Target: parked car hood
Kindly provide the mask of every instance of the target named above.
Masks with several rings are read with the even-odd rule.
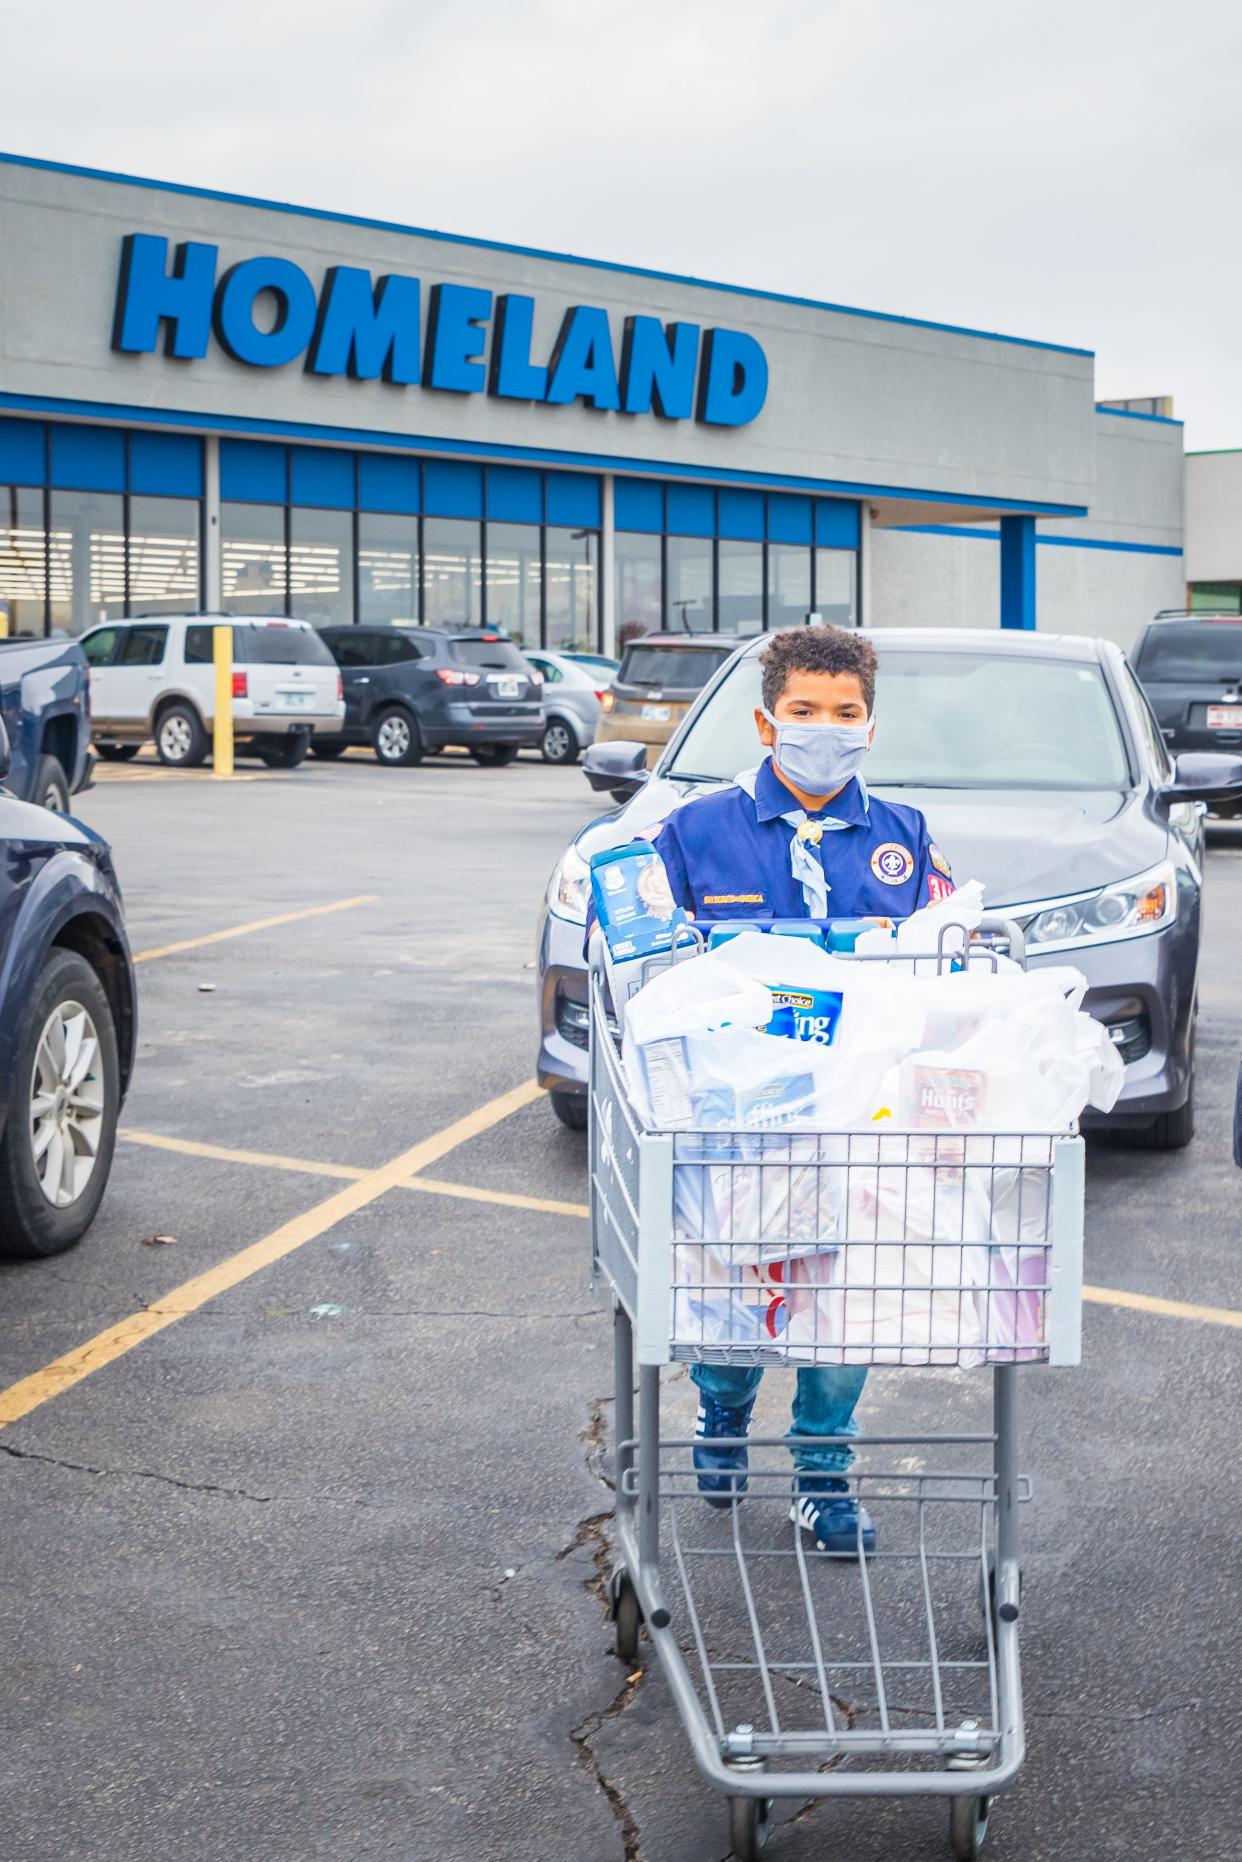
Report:
[[[97,834],[76,819],[15,798],[0,786],[0,841],[38,842],[51,846],[97,851],[106,848],[107,843]]]
[[[989,907],[1001,908],[1084,891],[1138,874],[1166,856],[1170,831],[1146,810],[1142,791],[1083,791],[876,789],[887,800],[913,806],[925,813],[933,836],[950,861],[957,881],[981,880]],[[607,847],[647,834],[686,800],[726,785],[690,784],[656,776],[620,811],[590,823],[574,843],[584,859]]]

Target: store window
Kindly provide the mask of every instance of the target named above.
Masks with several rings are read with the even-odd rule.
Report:
[[[416,624],[418,620],[418,517],[407,515],[361,512],[358,516],[358,583],[359,619],[366,624]]]
[[[353,624],[354,617],[353,578],[354,551],[353,516],[351,511],[294,506],[290,513],[289,568],[289,613],[318,627]]]
[[[771,631],[804,623],[811,608],[811,550],[801,545],[769,543],[767,554],[767,628]]]
[[[761,632],[763,627],[764,572],[763,545],[756,541],[721,539],[718,545],[718,624],[721,632],[740,633]]]
[[[615,583],[615,615],[618,649],[622,648],[632,640],[661,629],[663,623],[662,578],[662,545],[660,535],[617,532],[614,545]]]
[[[486,529],[487,565],[486,613],[488,626],[504,629],[518,644],[536,647],[540,642],[541,619],[540,614],[540,529],[532,525],[489,522]]]
[[[667,606],[667,625],[671,631],[707,632],[713,629],[713,542],[708,538],[671,536],[666,540]]]
[[[1236,614],[1242,612],[1242,586],[1236,583],[1214,584],[1199,583],[1192,586],[1190,593],[1190,607],[1192,612],[1210,612]]]
[[[37,488],[4,485],[0,487],[0,637],[43,634],[46,592],[46,543],[43,490]]]
[[[285,511],[283,506],[224,501],[220,506],[222,602],[226,611],[270,615],[286,613],[286,578]]]
[[[200,606],[200,505],[198,500],[137,495],[130,497],[127,545],[129,613],[138,615],[155,612],[186,612]]]
[[[125,559],[123,498],[118,494],[55,489],[49,496],[49,577],[51,631],[77,636],[100,622],[125,615]]]
[[[843,627],[852,627],[858,624],[856,583],[857,579],[857,555],[851,550],[819,548],[815,553],[815,583],[814,606],[825,622]]]
[[[428,625],[445,626],[479,625],[481,619],[482,563],[481,550],[481,525],[476,521],[428,517],[424,521],[423,552],[424,617]]]
[[[548,526],[545,532],[544,594],[546,619],[545,646],[556,651],[591,651],[599,646],[599,625],[597,575],[599,536],[595,531]]]

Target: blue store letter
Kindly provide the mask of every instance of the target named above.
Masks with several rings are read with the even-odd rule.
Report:
[[[566,404],[580,398],[599,409],[619,411],[620,403],[609,322],[606,311],[599,307],[577,306],[567,312],[549,366],[549,386],[546,399],[550,404]]]
[[[315,328],[316,298],[309,276],[292,262],[273,256],[260,256],[235,264],[222,278],[216,300],[214,326],[218,342],[235,359],[256,367],[278,367],[295,359],[307,347]],[[271,331],[259,330],[252,315],[257,297],[269,290],[277,299],[278,315]]]
[[[172,273],[167,270],[168,240],[160,236],[133,233],[124,239],[111,346],[117,351],[141,353],[156,350],[160,323],[165,321],[164,354],[184,359],[202,358],[206,353],[210,331],[218,247],[192,242],[177,245]]]
[[[713,329],[705,333],[697,417],[700,422],[733,426],[745,424],[755,418],[764,406],[768,383],[768,369],[764,352],[756,340],[745,333],[726,329]]]
[[[489,290],[454,284],[433,286],[430,298],[424,379],[424,386],[461,393],[479,392],[486,387],[486,369],[481,359],[484,346],[484,326],[491,312],[492,294]]]
[[[646,414],[653,411],[661,418],[688,419],[693,413],[699,330],[698,325],[675,323],[665,327],[655,316],[637,315],[625,320],[621,369],[622,409],[629,414]]]
[[[373,290],[370,272],[357,267],[332,267],[326,274],[316,327],[306,365],[307,371],[325,375],[347,375],[355,379],[373,380],[379,378],[398,384],[418,383],[420,376],[420,288],[418,279],[397,274],[381,277]]]
[[[490,395],[532,401],[543,401],[546,395],[548,370],[544,367],[532,364],[529,359],[535,299],[520,295],[503,295],[496,299],[488,390]]]

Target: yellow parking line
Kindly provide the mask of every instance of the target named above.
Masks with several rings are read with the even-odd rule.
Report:
[[[129,1128],[118,1128],[117,1137],[128,1142],[171,1152],[223,1162],[229,1162],[263,1168],[356,1181],[368,1173],[360,1168],[226,1147],[203,1142],[168,1137]]]
[[[1083,1285],[1084,1300],[1094,1303],[1232,1328],[1242,1329],[1242,1311],[1184,1302],[1122,1290]]]
[[[409,1179],[402,1187],[452,1197],[516,1208],[589,1219],[590,1212],[588,1206],[571,1202],[535,1197],[512,1192],[503,1192],[416,1176]]]
[[[172,1290],[149,1307],[135,1313],[0,1392],[0,1429],[19,1419],[201,1306],[290,1254],[404,1182],[413,1174],[504,1119],[539,1096],[541,1090],[533,1079],[491,1101],[361,1177],[256,1242]]]
[[[270,917],[137,953],[133,960],[137,963],[167,956],[214,943],[231,939],[311,918],[335,913],[376,901],[377,895],[361,895],[351,898]]]

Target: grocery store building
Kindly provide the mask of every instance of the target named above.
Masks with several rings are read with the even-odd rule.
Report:
[[[0,179],[0,630],[78,633],[106,617],[197,608],[298,615],[317,623],[488,623],[529,644],[603,650],[659,626],[734,631],[793,624],[813,612],[838,623],[1012,626],[1100,633],[1127,644],[1148,617],[1183,600],[1181,426],[1168,418],[1095,405],[1091,352],[199,189],[2,156]]]

